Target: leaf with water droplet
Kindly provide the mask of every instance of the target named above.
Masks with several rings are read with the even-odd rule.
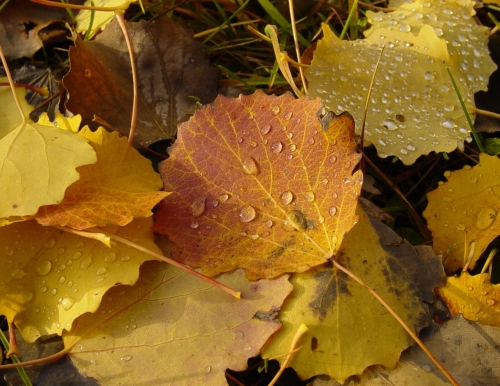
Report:
[[[489,245],[500,233],[500,217],[497,213],[500,209],[500,161],[498,157],[480,153],[479,164],[473,167],[465,167],[460,170],[446,173],[448,181],[440,185],[433,191],[428,194],[429,203],[423,214],[434,237],[433,248],[436,253],[447,257],[443,264],[450,273],[462,268],[473,247],[473,253],[470,268],[474,268],[476,262]]]
[[[491,278],[488,273],[484,273],[472,276],[468,272],[464,272],[458,277],[448,277],[446,285],[438,288],[436,290],[440,297],[445,301],[452,315],[461,314],[466,318],[480,323],[496,327],[500,327],[500,284],[495,285],[490,282]]]
[[[291,281],[294,286],[293,295],[283,304],[281,316],[283,327],[266,345],[262,354],[264,358],[274,357],[287,350],[300,323],[305,323],[310,330],[301,339],[302,349],[295,354],[290,364],[303,380],[318,374],[327,374],[341,383],[349,376],[359,374],[372,364],[382,364],[390,369],[398,362],[400,352],[414,342],[400,325],[375,298],[366,293],[366,289],[330,264],[313,268],[305,273],[293,275]],[[442,284],[445,278],[440,257],[434,255],[429,247],[414,247],[405,242],[383,223],[367,214],[358,206],[359,221],[345,238],[337,254],[336,260],[368,284],[417,332],[432,321],[425,303],[432,302],[434,287]],[[373,343],[383,341],[382,345]]]
[[[60,204],[41,207],[36,215],[31,216],[44,225],[58,225],[67,226],[77,229],[83,229],[98,226],[105,226],[109,224],[125,225],[131,222],[134,217],[148,217],[152,215],[151,209],[168,193],[160,191],[162,184],[158,174],[152,169],[150,161],[142,156],[139,152],[129,145],[126,138],[121,138],[117,132],[109,133],[100,127],[96,132],[91,132],[87,127],[80,131],[79,135],[87,139],[94,148],[97,155],[97,163],[78,168],[80,179],[66,190],[64,198]]]
[[[456,80],[461,79],[457,54],[449,55],[445,40],[438,37],[430,25],[424,25],[416,36],[411,32],[376,28],[368,38],[349,42],[339,40],[327,25],[323,26],[324,37],[318,44],[311,66],[306,71],[311,95],[322,98],[326,106],[336,113],[349,111],[356,120],[356,130],[361,131],[367,94],[373,75],[373,70],[380,56],[380,61],[375,78],[366,114],[365,139],[367,144],[374,144],[380,156],[396,155],[406,164],[411,164],[420,156],[434,152],[450,152],[469,137],[468,125],[446,69],[450,69]],[[460,82],[460,91],[471,116],[475,115],[473,93],[465,82]]]
[[[228,367],[239,372],[246,369],[248,358],[258,355],[260,349],[272,333],[276,332],[281,326],[276,317],[283,300],[288,296],[292,288],[286,275],[274,280],[247,281],[242,270],[219,276],[217,280],[242,293],[242,299],[236,299],[205,282],[170,265],[158,262],[147,262],[141,268],[141,276],[135,286],[118,286],[110,289],[106,295],[119,301],[103,301],[95,313],[82,316],[73,330],[62,335],[66,347],[72,347],[70,355],[72,361],[80,371],[91,376],[103,385],[111,377],[114,384],[133,385],[139,378],[142,383],[154,385],[160,383],[195,385],[222,385],[226,383],[225,372]],[[163,366],[148,366],[154,360],[169,362],[168,376]],[[95,361],[96,352],[108,352]],[[269,315],[267,320],[256,318],[262,314]],[[201,360],[192,360],[196,355]]]
[[[177,141],[170,149],[170,158],[159,165],[166,190],[174,192],[163,201],[156,215],[155,230],[168,236],[176,245],[171,252],[171,256],[182,263],[201,268],[206,275],[213,275],[240,267],[245,269],[249,278],[274,277],[284,272],[303,271],[314,265],[322,264],[334,256],[344,236],[357,220],[354,212],[362,181],[362,172],[352,173],[360,157],[355,148],[353,120],[348,114],[337,116],[332,115],[325,131],[316,113],[324,107],[319,100],[295,99],[289,94],[273,98],[257,91],[254,95],[235,98],[218,97],[211,107],[199,109],[188,123],[180,124]],[[218,198],[221,203],[215,207],[207,205],[203,214],[196,218],[197,227],[192,227],[191,203],[200,197],[206,197],[206,203]],[[336,207],[336,214],[331,214],[331,207]]]
[[[137,280],[140,266],[144,261],[154,259],[149,255],[120,243],[114,243],[111,249],[98,241],[62,231],[53,227],[45,227],[32,220],[0,227],[0,262],[2,266],[0,273],[0,314],[5,315],[9,322],[14,322],[26,341],[33,342],[42,335],[61,334],[64,329],[70,329],[74,320],[84,313],[95,312],[107,290],[119,283],[133,284]],[[153,241],[153,235],[150,229],[152,224],[152,218],[139,219],[123,227],[111,226],[102,229],[108,232],[136,242],[151,250],[160,252]],[[115,257],[110,260],[110,252]]]

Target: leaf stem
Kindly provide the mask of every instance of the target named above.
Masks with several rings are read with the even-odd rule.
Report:
[[[21,116],[22,120],[21,126],[26,124],[26,118],[15,90],[15,85],[12,78],[7,62],[2,49],[0,45],[0,57],[6,73],[8,79],[9,85],[11,89],[16,106]]]
[[[493,112],[476,108],[474,109],[477,114],[494,118],[500,119],[500,114]]]
[[[294,5],[294,4],[293,0],[288,1],[289,5],[289,9],[292,29],[297,58],[297,62],[299,63],[299,70],[301,78],[304,91],[306,94],[308,93],[306,80],[305,77],[304,71],[301,65],[302,63],[301,59],[301,55],[299,46],[297,30],[295,22]]]
[[[138,105],[138,90],[137,71],[133,49],[133,47],[126,26],[124,18],[124,11],[116,11],[116,17],[121,28],[125,39],[129,55],[131,67],[133,83],[133,101],[131,122],[129,135],[128,140],[129,146],[133,143],[136,130],[137,123]]]
[[[59,3],[51,1],[45,0],[30,0],[31,2],[60,8],[66,8],[80,10],[92,10],[97,11],[108,12],[121,11],[119,10],[125,11],[128,7],[128,3],[123,3],[123,5],[112,7],[85,6],[73,4],[65,3]]]
[[[335,267],[346,274],[354,280],[363,286],[383,305],[400,324],[422,349],[427,355],[434,363],[443,373],[450,382],[455,386],[460,386],[458,383],[448,371],[432,353],[425,345],[415,333],[383,299],[369,286],[361,279],[333,259],[331,260]]]

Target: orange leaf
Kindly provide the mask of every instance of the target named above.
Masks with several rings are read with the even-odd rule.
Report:
[[[233,99],[219,96],[213,104],[198,110],[190,121],[179,125],[178,139],[170,151],[170,158],[159,165],[166,190],[174,192],[164,200],[155,222],[155,230],[168,235],[177,245],[171,252],[173,258],[191,266],[202,267],[206,275],[213,275],[240,267],[245,269],[249,279],[274,277],[284,272],[302,272],[313,266],[324,263],[336,253],[344,236],[356,222],[355,209],[362,181],[362,172],[351,173],[361,156],[355,151],[354,124],[352,117],[346,113],[336,117],[330,113],[326,114],[320,100],[295,99],[290,95],[273,97],[258,93]]]
[[[142,156],[133,148],[129,146],[126,138],[120,138],[118,132],[110,133],[101,128],[94,132],[84,128],[78,133],[89,141],[96,151],[98,162],[94,164],[77,168],[81,178],[68,188],[61,204],[41,207],[34,217],[41,225],[58,225],[67,226],[77,229],[84,229],[96,226],[105,226],[109,224],[125,225],[131,222],[134,217],[148,217],[152,214],[151,210],[167,193],[159,191],[161,184],[158,174],[153,171],[150,161]]]

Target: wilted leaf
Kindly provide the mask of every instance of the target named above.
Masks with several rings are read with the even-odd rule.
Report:
[[[466,319],[480,323],[490,325],[496,327],[500,327],[500,285],[493,285],[490,281],[490,275],[486,273],[470,276],[468,272],[464,272],[458,277],[448,277],[446,286],[437,288],[437,293],[441,296],[448,306],[452,315],[458,314],[462,314]]]
[[[438,37],[445,41],[450,54],[456,53],[458,57],[460,76],[456,79],[459,84],[466,84],[473,94],[480,90],[487,90],[488,80],[491,74],[496,70],[496,66],[490,56],[488,48],[489,28],[478,25],[472,16],[476,13],[473,8],[476,1],[464,0],[449,0],[445,1],[433,0],[415,0],[411,2],[400,2],[396,10],[388,13],[367,11],[367,17],[372,27],[363,33],[368,37],[379,28],[385,28],[392,31],[404,31],[408,33],[417,34],[423,25],[430,25]],[[390,6],[393,7],[396,2],[391,2]]]
[[[128,143],[126,138],[120,138],[118,133],[108,133],[102,127],[93,133],[85,127],[78,134],[87,139],[96,151],[98,160],[95,164],[82,167],[78,169],[81,179],[69,187],[62,202],[58,205],[43,206],[34,217],[41,225],[58,225],[67,226],[77,229],[89,228],[95,226],[105,226],[109,224],[125,225],[131,222],[134,217],[148,217],[152,215],[152,208],[169,193],[159,191],[163,185],[159,176],[152,168],[151,161],[143,157],[132,147]]]
[[[42,335],[61,334],[64,329],[69,330],[75,318],[87,312],[95,312],[100,304],[103,294],[111,287],[117,284],[133,284],[137,279],[139,266],[152,257],[120,243],[109,248],[97,241],[72,234],[50,227],[43,227],[32,220],[13,224],[0,228],[0,245],[2,269],[0,271],[0,313],[6,316],[9,322],[14,322],[26,340],[32,342]],[[152,240],[151,219],[138,219],[124,227],[106,227],[106,231],[139,243],[145,247],[155,251],[159,251]]]
[[[89,38],[93,37],[98,32],[105,29],[108,24],[112,21],[115,16],[115,12],[82,10],[77,14],[76,19],[77,22],[76,31],[85,35],[90,29]],[[108,7],[122,7],[121,10],[126,10],[130,4],[135,2],[138,0],[89,0],[85,2],[85,6]]]
[[[166,190],[174,192],[163,201],[163,206],[156,217],[155,230],[166,234],[178,245],[170,252],[173,258],[191,266],[202,267],[205,274],[213,275],[240,267],[245,269],[248,278],[273,277],[285,272],[304,271],[313,266],[324,263],[336,253],[345,234],[353,225],[356,219],[354,212],[362,181],[362,172],[351,173],[360,157],[355,150],[353,119],[348,115],[334,117],[328,113],[322,121],[316,114],[324,110],[320,100],[295,99],[289,94],[274,98],[258,92],[251,96],[244,96],[234,99],[219,96],[213,104],[197,111],[193,118],[179,127],[178,139],[170,151],[170,158],[159,165]]]
[[[458,81],[460,77],[457,57],[448,55],[445,41],[437,37],[432,27],[424,25],[417,36],[407,32],[392,31],[381,28],[377,29],[366,39],[351,42],[339,40],[326,24],[323,28],[324,37],[318,44],[311,67],[306,71],[311,95],[321,97],[327,107],[338,113],[347,110],[355,117],[357,130],[361,130],[366,98],[377,61],[381,57],[371,94],[366,119],[365,138],[376,146],[379,156],[397,155],[405,164],[411,164],[420,156],[434,152],[451,152],[469,136],[467,122],[446,70],[448,66]],[[469,106],[473,106],[473,94],[462,84],[460,88],[462,96]],[[469,114],[474,115],[474,110],[470,109]],[[381,54],[381,46],[386,47]]]
[[[291,290],[287,275],[275,280],[262,280],[251,283],[246,280],[241,270],[220,276],[218,280],[242,293],[242,299],[238,300],[195,277],[163,263],[146,263],[141,269],[140,279],[133,287],[121,286],[110,289],[97,313],[93,315],[88,314],[81,317],[72,331],[63,335],[65,346],[77,344],[71,354],[72,360],[81,372],[98,380],[101,385],[136,385],[138,380],[144,384],[179,385],[225,385],[224,371],[229,367],[236,370],[245,370],[248,357],[256,356],[269,335],[280,328],[281,324],[272,317]],[[269,315],[269,319],[258,318],[263,314]]]
[[[500,193],[500,160],[495,156],[480,154],[480,163],[473,167],[467,166],[462,169],[444,174],[448,181],[442,184],[435,190],[428,194],[429,204],[423,213],[433,234],[434,240],[433,248],[435,253],[447,256],[444,264],[448,272],[452,272],[463,267],[472,248],[474,248],[473,256],[470,265],[471,269],[492,240],[500,234],[500,222],[497,216],[500,205],[499,197]]]
[[[57,204],[62,201],[66,188],[79,179],[79,174],[75,169],[80,166],[96,162],[95,152],[85,139],[73,133],[53,127],[42,126],[32,122],[27,119],[27,123],[21,124],[20,114],[12,101],[13,97],[9,88],[2,88],[0,95],[2,125],[0,131],[0,217],[33,215],[41,205]],[[25,91],[17,90],[25,114],[32,110],[24,100]]]
[[[167,16],[153,22],[126,23],[131,38],[135,55],[138,74],[139,92],[138,121],[136,141],[145,145],[166,138],[173,138],[178,123],[187,119],[186,115],[194,112],[197,97],[203,103],[210,103],[217,95],[218,68],[208,66],[204,58],[204,46],[193,40],[193,34],[171,20]],[[115,20],[93,42],[84,42],[78,39],[70,50],[71,70],[62,80],[70,95],[66,106],[71,112],[81,114],[86,124],[95,125],[91,121],[96,115],[110,124],[124,135],[129,133],[133,94],[132,78],[127,48],[118,24]]]
[[[439,326],[434,326],[435,333],[429,337],[423,337],[424,343],[437,358],[445,365],[447,369],[461,386],[486,386],[497,385],[500,377],[500,355],[498,351],[498,343],[500,339],[500,330],[494,327],[484,326],[468,321],[457,315],[451,320]],[[403,354],[402,359],[413,361],[439,377],[445,379],[442,373],[419,347],[412,347]]]
[[[402,351],[414,342],[394,318],[366,289],[330,265],[312,269],[305,273],[293,276],[291,280],[294,287],[291,297],[285,302],[279,317],[284,327],[274,335],[262,353],[262,357],[272,357],[285,353],[299,323],[305,323],[310,330],[302,339],[303,347],[294,357],[290,364],[303,379],[320,374],[326,374],[342,383],[349,376],[362,373],[369,365],[379,364],[389,367],[395,366]],[[443,281],[444,275],[441,263],[428,247],[414,247],[406,243],[389,228],[358,209],[359,221],[343,241],[336,260],[363,280],[381,296],[411,328],[417,332],[431,322],[426,304],[434,301],[433,289]]]

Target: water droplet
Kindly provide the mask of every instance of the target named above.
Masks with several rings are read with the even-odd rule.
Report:
[[[284,224],[289,226],[292,225],[293,228],[297,228],[307,229],[307,221],[305,216],[301,211],[295,210],[291,210],[293,211],[287,212],[287,219],[294,224]]]
[[[72,256],[71,258],[74,260],[78,260],[82,255],[82,253],[80,252],[75,252]]]
[[[337,157],[333,155],[329,157],[329,162],[333,164],[334,163],[336,162],[337,158]]]
[[[255,234],[253,235],[252,235],[249,237],[253,240],[258,240],[259,239],[259,235]]]
[[[319,216],[318,218],[318,222],[321,224],[323,224],[325,220],[326,219],[322,216]]]
[[[427,80],[432,80],[436,77],[435,76],[433,72],[425,72],[424,74],[424,78]]]
[[[394,120],[390,119],[386,119],[382,122],[382,126],[388,130],[393,130],[397,129],[397,125]]]
[[[23,289],[22,290],[14,295],[13,296],[16,301],[21,304],[25,304],[32,300],[33,298],[33,293],[30,291]]]
[[[96,274],[98,276],[100,276],[106,273],[107,271],[107,269],[105,267],[101,267],[97,269]]]
[[[211,372],[211,366],[207,366],[204,368],[204,372],[207,374]]]
[[[273,153],[278,154],[282,152],[283,148],[283,144],[279,141],[275,142],[271,145],[271,150]]]
[[[79,242],[75,245],[79,248],[80,248],[84,246],[84,243],[83,242]]]
[[[293,144],[289,145],[290,152],[291,150],[292,152],[296,150],[297,148],[298,147],[294,144]]]
[[[493,306],[495,303],[496,302],[492,299],[488,299],[487,301],[486,299],[486,304],[489,306]]]
[[[54,239],[50,239],[45,243],[45,247],[48,249],[52,248],[55,244],[55,240]]]
[[[229,198],[229,195],[227,194],[221,194],[219,197],[220,202],[222,203],[226,202]]]
[[[11,274],[14,279],[20,279],[25,276],[25,272],[21,269],[14,269]]]
[[[399,31],[402,32],[410,32],[411,30],[411,26],[407,24],[401,24],[399,27]]]
[[[293,201],[294,197],[292,193],[293,192],[288,191],[284,191],[280,196],[281,201],[284,205],[288,205],[289,204]]]
[[[473,291],[474,288],[470,286],[468,286],[467,289],[469,291]]]
[[[246,157],[243,161],[242,166],[244,173],[251,175],[258,175],[260,172],[258,166],[253,157],[249,156],[251,157]]]
[[[75,303],[75,299],[71,297],[67,297],[63,299],[61,303],[62,308],[67,311],[71,309]]]
[[[257,143],[254,141],[253,140],[250,144],[250,146],[254,148],[257,147]]]
[[[47,291],[47,287],[43,286],[41,288],[40,286],[40,291],[43,293]]]
[[[272,128],[271,124],[267,124],[263,126],[260,130],[260,132],[264,135],[268,134],[271,130]]]
[[[329,213],[332,217],[333,216],[337,213],[337,208],[334,206],[333,206],[329,208]]]
[[[323,186],[324,185],[327,185],[329,182],[330,181],[326,178],[325,177],[322,181]]]
[[[244,223],[250,222],[250,221],[254,220],[256,216],[256,212],[254,208],[250,205],[246,205],[241,208],[239,214],[239,220]]]
[[[279,114],[280,110],[281,110],[279,106],[274,106],[272,109],[272,113],[275,115]]]
[[[7,248],[5,254],[9,256],[12,256],[14,254],[14,250],[10,248]]]
[[[38,275],[43,276],[47,275],[50,271],[52,266],[51,262],[47,260],[43,260],[38,263],[36,270],[38,274]]]
[[[237,142],[241,144],[244,140],[242,137],[238,137],[237,140]]]
[[[91,255],[87,255],[89,256],[84,257],[81,262],[80,264],[80,268],[83,270],[85,270],[92,264],[92,260]]]
[[[123,256],[119,259],[124,262],[125,262],[130,260],[130,256],[126,255],[127,256]]]
[[[306,201],[310,202],[314,202],[315,198],[315,194],[311,191],[307,192],[306,192],[304,197]]]
[[[457,226],[458,230],[462,231],[465,230],[465,225],[463,224],[458,224]]]
[[[131,355],[128,355],[121,357],[120,360],[123,361],[127,362],[131,360],[133,357]]]
[[[441,121],[441,126],[448,129],[451,129],[455,127],[455,123],[453,119],[449,118],[446,118]]]
[[[273,221],[269,220],[266,220],[265,222],[265,226],[269,228],[271,228],[273,225]]]
[[[331,239],[332,243],[334,249],[336,249],[336,248],[338,241],[338,237],[335,235],[333,235]]]
[[[286,113],[285,113],[284,117],[286,120],[290,120],[293,114],[293,112],[288,112]]]
[[[196,217],[200,216],[204,213],[205,209],[205,205],[206,197],[202,197],[195,200],[191,206],[192,210],[192,215]]]
[[[195,221],[193,221],[192,223],[191,221],[190,227],[193,229],[197,229],[199,227],[199,223]]]
[[[474,176],[470,178],[470,179],[472,183],[476,183],[478,179],[476,179],[478,178]]]
[[[57,251],[57,253],[60,255],[64,254],[65,250],[65,249],[61,247],[61,249],[60,247]]]
[[[66,269],[66,265],[62,264],[58,267],[58,269],[61,273],[62,272]]]
[[[56,295],[58,291],[56,290],[58,289],[54,288],[50,290],[50,294],[54,296]]]
[[[293,134],[294,133],[290,132],[286,134],[287,138],[289,138],[289,139],[293,138]]]
[[[489,228],[493,223],[496,217],[496,211],[492,208],[483,208],[478,212],[477,216],[476,223],[475,225],[477,229],[482,230]]]
[[[62,276],[58,278],[58,282],[61,284],[64,284],[66,280],[66,277]]]
[[[451,172],[450,171],[446,171],[443,173],[444,177],[449,178],[451,176]]]
[[[246,351],[250,351],[251,350],[251,346],[247,346],[243,349]]]

